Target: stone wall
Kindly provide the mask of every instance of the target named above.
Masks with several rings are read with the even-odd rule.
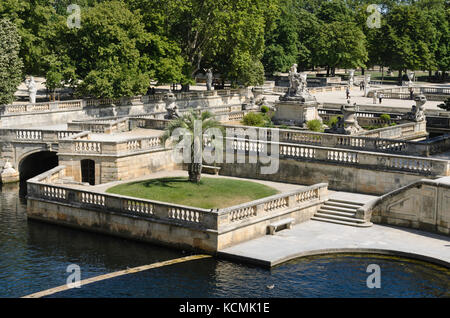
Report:
[[[98,184],[115,181],[124,180],[128,180],[159,171],[171,171],[179,168],[172,158],[172,150],[159,150],[151,151],[146,153],[136,154],[131,154],[124,156],[91,155],[87,154],[74,155],[64,154],[59,155],[59,164],[66,166],[67,176],[73,177],[75,181],[81,182],[81,160],[88,159],[95,161],[95,183]]]
[[[372,209],[372,222],[376,223],[387,224],[436,232],[444,234],[450,235],[450,178],[446,177],[441,179],[433,180],[426,179],[420,180],[380,197]]]
[[[123,196],[96,192],[89,189],[62,185],[58,182],[67,177],[68,171],[65,166],[59,166],[27,181],[28,195],[27,214],[28,218],[139,240],[172,246],[185,249],[197,249],[211,253],[223,248],[266,234],[268,224],[287,217],[293,217],[297,223],[308,220],[328,198],[327,184],[319,184],[280,194],[216,211]]]
[[[305,185],[311,185],[319,182],[328,183],[331,190],[344,191],[362,193],[374,195],[381,195],[394,190],[423,178],[420,174],[396,171],[385,171],[372,167],[359,168],[350,164],[337,164],[314,162],[306,160],[302,161],[291,159],[280,159],[278,172],[274,174],[260,174],[262,165],[259,163],[248,163],[248,156],[245,164],[218,164],[221,168],[220,175],[248,178]]]
[[[71,101],[30,104],[10,105],[5,105],[0,107],[1,127],[5,128],[30,125],[32,126],[47,125],[54,125],[68,122],[72,120],[84,120],[102,117],[139,115],[154,112],[165,112],[164,94],[149,96],[142,96],[130,98],[95,100],[77,100]],[[202,91],[197,92],[183,93],[179,93],[175,94],[177,98],[176,103],[179,109],[216,107],[234,105],[240,105],[245,102],[249,94],[247,89],[240,90]]]

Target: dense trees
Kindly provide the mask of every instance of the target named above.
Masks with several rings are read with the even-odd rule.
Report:
[[[100,97],[114,97],[145,93],[151,80],[161,83],[181,83],[187,90],[196,75],[209,67],[234,85],[253,85],[263,83],[265,73],[286,72],[295,62],[302,71],[319,66],[328,68],[330,75],[337,68],[362,68],[379,65],[403,72],[408,69],[440,70],[442,75],[449,70],[450,11],[447,0],[380,0],[378,13],[380,25],[375,27],[366,22],[375,14],[367,8],[373,1],[363,0],[109,0],[1,0],[0,5],[0,17],[9,19],[15,26],[20,37],[20,45],[17,49],[24,65],[24,74],[46,77],[46,84],[50,91],[65,85],[73,85],[78,94]],[[81,9],[81,27],[69,28],[67,22],[69,4],[78,4]]]
[[[20,37],[14,24],[10,21],[6,19],[0,19],[0,104],[6,104],[13,101],[13,97],[18,85],[20,84],[22,77],[22,62],[18,55],[19,51]]]

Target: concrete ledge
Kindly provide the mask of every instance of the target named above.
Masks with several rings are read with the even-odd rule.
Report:
[[[313,221],[309,221],[294,226],[291,230],[280,231],[274,235],[268,235],[230,247],[219,250],[217,256],[269,268],[297,258],[314,255],[348,253],[362,253],[398,256],[425,261],[450,268],[450,239],[447,237],[416,230],[405,229],[389,226],[374,225],[369,228],[357,228],[328,223]]]

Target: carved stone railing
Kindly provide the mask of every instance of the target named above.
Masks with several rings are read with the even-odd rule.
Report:
[[[450,97],[450,88],[442,87],[433,87],[415,86],[413,87],[415,95],[420,94],[424,94],[429,101],[444,101]],[[380,89],[372,90],[368,93],[368,97],[373,97],[374,92],[383,94],[383,97],[387,99],[401,99],[408,100],[411,98],[409,90],[409,87],[395,87],[397,88]]]
[[[227,152],[232,152],[236,154],[266,156],[272,153],[272,146],[278,151],[279,159],[291,159],[303,161],[314,161],[366,168],[377,170],[400,171],[423,175],[446,176],[450,175],[450,161],[445,160],[408,156],[352,150],[305,145],[301,145],[290,143],[276,143],[242,139],[240,138],[227,138]]]
[[[110,119],[112,120],[104,119],[99,119],[83,121],[73,121],[67,123],[68,129],[86,131],[90,131],[94,133],[104,133],[109,134],[115,132],[129,131],[128,118],[122,118],[120,119]]]
[[[67,138],[72,137],[80,133],[80,130],[49,130],[27,129],[0,129],[0,134],[2,141],[16,141],[39,142],[57,142],[60,140]]]
[[[77,189],[52,183],[58,178],[64,175],[65,166],[59,166],[51,170],[34,178],[28,180],[27,184],[28,196],[29,199],[50,201],[50,202],[63,203],[72,206],[85,209],[100,211],[107,213],[116,213],[127,215],[139,216],[169,222],[180,225],[199,227],[217,230],[217,214],[209,210],[137,198]]]
[[[129,139],[118,141],[89,140],[89,134],[84,133],[72,139],[61,140],[59,144],[59,154],[70,154],[74,155],[81,154],[104,155],[118,156],[161,149],[165,149],[160,137],[129,138]]]
[[[352,149],[359,150],[408,155],[420,155],[427,156],[431,154],[437,153],[437,150],[442,150],[445,145],[450,145],[443,136],[442,140],[437,140],[433,143],[417,142],[383,138],[377,138],[365,136],[355,136],[323,133],[284,129],[251,127],[231,125],[223,125],[228,129],[233,129],[230,133],[234,132],[239,137],[251,138],[248,134],[248,129],[253,129],[256,133],[253,139],[260,138],[271,142],[274,129],[278,130],[279,142],[285,143],[306,144],[326,147]],[[406,134],[410,132],[411,127],[413,133],[415,125],[412,122],[411,125],[405,125]],[[399,126],[402,130],[402,125]]]
[[[73,100],[69,101],[47,102],[31,104],[30,103],[26,104],[20,104],[4,105],[2,111],[3,115],[14,114],[26,113],[39,112],[53,111],[62,110],[66,110],[83,109],[85,101],[81,100]]]
[[[217,210],[211,210],[125,196],[85,190],[77,189],[55,183],[65,175],[65,166],[59,166],[27,181],[28,199],[45,201],[66,204],[74,207],[109,213],[118,213],[123,215],[138,216],[160,221],[169,222],[179,226],[196,227],[218,231],[219,233],[244,224],[252,223],[300,210],[314,205],[318,206],[328,199],[327,184],[319,184],[280,194],[231,207]]]
[[[299,210],[311,205],[318,205],[328,199],[328,184],[324,183],[320,183],[312,186],[306,187],[293,191],[272,196],[258,200],[223,209],[218,211],[219,219],[219,229],[224,230],[238,226],[244,226],[262,219]]]
[[[112,105],[119,106],[132,105],[136,103],[140,103],[145,104],[159,102],[164,102],[164,97],[165,93],[160,93],[155,95],[137,96],[132,97],[112,98],[95,99],[91,98],[80,100],[59,101],[53,102],[34,103],[34,104],[29,103],[5,105],[0,105],[0,114],[5,115],[21,114],[38,112],[61,111],[76,110],[93,107],[111,106]],[[185,100],[202,99],[212,97],[218,97],[247,96],[247,89],[240,89],[205,91],[197,91],[182,93],[175,93],[177,100]]]

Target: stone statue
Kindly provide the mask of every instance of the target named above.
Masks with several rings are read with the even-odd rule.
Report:
[[[176,103],[176,97],[172,92],[170,89],[169,91],[163,98],[166,104],[166,108],[167,114],[165,115],[165,119],[172,119],[180,117],[177,108],[175,101]]]
[[[344,116],[339,118],[337,124],[335,124],[329,129],[324,130],[327,133],[340,134],[349,135],[354,135],[364,130],[359,126],[356,113],[359,111],[359,108],[355,102],[352,106],[350,100],[348,100],[346,105],[342,105],[341,110]]]
[[[409,79],[408,83],[408,87],[412,87],[413,86],[413,82],[414,76],[415,75],[414,72],[411,71],[407,73],[408,79]]]
[[[426,97],[424,95],[420,94],[421,95],[417,95],[413,98],[416,103],[417,104],[412,106],[411,111],[404,115],[403,118],[404,119],[411,121],[418,122],[425,121],[426,119],[424,112],[424,105],[427,101]]]
[[[1,182],[4,183],[16,182],[19,181],[19,172],[14,169],[11,163],[7,160],[2,171],[1,172]]]
[[[165,115],[165,119],[170,119],[168,120],[179,118],[181,117],[180,113],[179,113],[176,105],[172,108],[167,109],[167,114]]]
[[[354,75],[355,71],[354,69],[350,69],[349,72],[349,85],[351,88],[354,84]]]
[[[315,99],[309,92],[307,88],[307,73],[297,73],[297,64],[294,64],[291,68],[289,72],[289,80],[290,84],[289,88],[287,92],[284,96],[280,97],[280,100],[285,101],[301,101],[299,102],[315,101]]]
[[[35,81],[33,76],[31,76],[29,80],[26,81],[26,85],[28,89],[30,101],[32,104],[36,103],[36,96],[37,90]]]
[[[212,69],[210,68],[206,70],[206,82],[207,90],[210,91],[212,90],[213,76]]]
[[[364,96],[367,96],[368,94],[368,93],[370,86],[371,75],[370,74],[366,74],[364,78]]]

